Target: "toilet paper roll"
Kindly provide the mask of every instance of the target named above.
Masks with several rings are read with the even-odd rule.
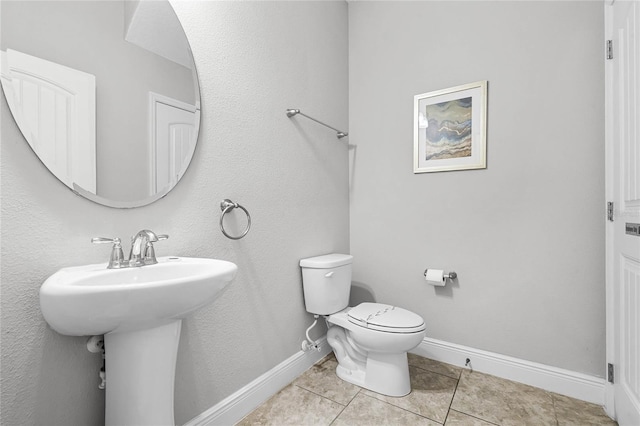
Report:
[[[445,283],[444,271],[437,269],[427,269],[425,276],[427,283],[434,286],[444,286],[446,282]]]

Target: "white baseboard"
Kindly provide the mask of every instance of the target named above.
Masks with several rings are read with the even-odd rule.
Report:
[[[463,367],[467,358],[471,359],[471,366],[473,370],[529,385],[574,398],[604,406],[605,398],[605,379],[515,358],[434,339],[425,338],[418,347],[410,352],[418,355],[457,366]]]
[[[291,382],[318,361],[331,352],[325,336],[317,341],[321,351],[310,350],[306,352],[300,351],[278,365],[206,411],[187,422],[184,426],[199,426],[232,425],[236,423]]]

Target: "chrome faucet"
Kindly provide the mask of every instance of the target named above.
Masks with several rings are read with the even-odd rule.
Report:
[[[132,238],[130,254],[129,255],[129,267],[137,267],[157,263],[152,243],[158,241],[158,236],[153,232],[149,230],[141,230]]]
[[[115,269],[131,267],[139,267],[158,263],[155,255],[155,251],[152,243],[162,240],[168,239],[169,235],[157,235],[152,231],[144,229],[138,232],[131,240],[131,246],[129,258],[125,261],[122,251],[119,238],[104,238],[100,237],[92,239],[92,243],[112,243],[114,244],[110,260],[108,265],[108,269]]]

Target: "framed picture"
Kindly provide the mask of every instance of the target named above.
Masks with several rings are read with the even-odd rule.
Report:
[[[423,94],[414,96],[414,173],[421,173],[486,168],[486,137],[487,81],[478,82]]]

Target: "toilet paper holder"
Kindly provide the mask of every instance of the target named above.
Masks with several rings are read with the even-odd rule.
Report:
[[[446,278],[452,280],[457,278],[457,273],[453,271],[446,273],[443,275],[445,279]],[[423,275],[426,277],[428,269],[429,268],[425,269],[425,270]]]

